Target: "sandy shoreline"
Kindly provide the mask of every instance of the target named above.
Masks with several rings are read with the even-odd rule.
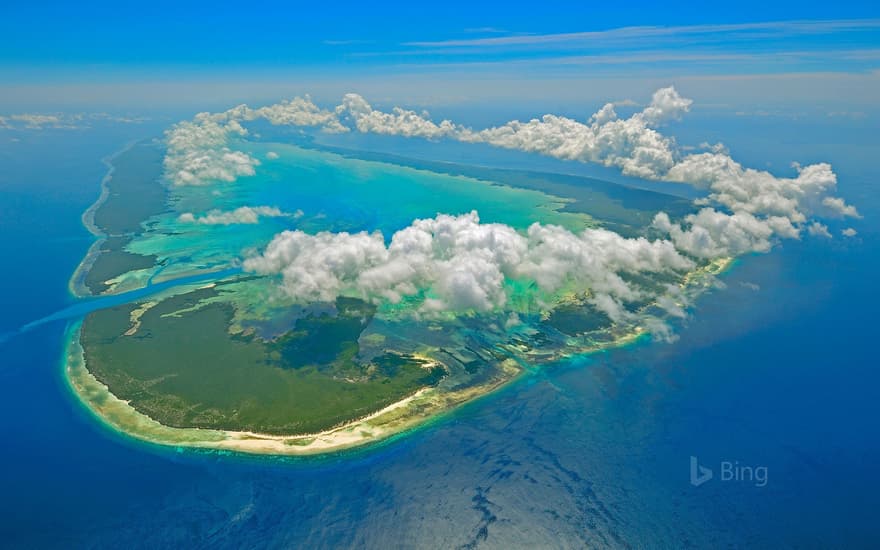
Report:
[[[81,322],[70,327],[66,336],[65,355],[65,376],[73,392],[96,417],[114,430],[144,441],[167,446],[225,450],[254,454],[302,456],[336,452],[377,442],[421,425],[464,403],[490,393],[517,378],[524,371],[513,359],[501,363],[502,375],[488,383],[453,392],[443,392],[433,388],[424,388],[365,417],[319,433],[284,436],[241,431],[192,428],[178,428],[166,426],[135,410],[129,403],[118,398],[86,369],[79,340]]]

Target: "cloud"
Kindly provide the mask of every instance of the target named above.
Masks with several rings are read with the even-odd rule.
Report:
[[[689,110],[691,100],[683,98],[671,87],[658,90],[646,108],[627,119],[619,119],[612,103],[608,103],[593,115],[587,124],[565,117],[550,114],[526,122],[512,121],[502,126],[475,132],[465,131],[459,137],[462,141],[487,143],[499,147],[541,154],[565,160],[600,163],[606,166],[620,168],[623,174],[650,179],[661,179],[675,164],[674,142],[653,128],[666,121],[676,119]]]
[[[64,129],[76,128],[76,123],[83,117],[79,115],[47,114],[30,113],[10,114],[6,119],[6,128],[22,128],[32,130],[41,130],[45,128]]]
[[[397,107],[393,108],[392,113],[387,113],[376,110],[360,95],[351,93],[344,96],[342,102],[336,109],[337,115],[351,117],[358,131],[365,133],[371,133],[409,137],[419,137],[429,139],[437,139],[445,137],[455,137],[464,130],[446,119],[438,124],[430,121],[428,112],[419,113]]]
[[[0,117],[0,129],[21,129],[32,130],[55,129],[79,129],[90,128],[90,121],[106,121],[120,123],[140,123],[147,119],[140,117],[117,116],[101,112],[88,113],[18,113]]]
[[[320,127],[324,132],[334,133],[347,132],[349,129],[340,124],[334,112],[321,109],[307,96],[296,98],[276,104],[255,109],[250,109],[245,104],[227,112],[231,118],[248,121],[260,119],[264,119],[274,125],[279,125],[309,127]]]
[[[815,236],[819,236],[827,238],[833,238],[827,226],[818,222],[814,222],[808,226],[808,231],[810,235]]]
[[[822,201],[822,205],[829,209],[830,212],[846,217],[862,218],[855,207],[850,205],[846,205],[843,199],[835,197],[824,197]]]
[[[167,151],[164,163],[166,178],[175,185],[207,185],[218,182],[233,182],[239,177],[255,175],[255,167],[260,166],[260,161],[245,152],[232,149],[231,145],[233,138],[246,136],[248,132],[240,123],[263,119],[274,125],[281,125],[320,128],[324,131],[334,133],[349,131],[340,124],[335,113],[321,109],[308,98],[297,98],[254,110],[243,104],[220,113],[199,113],[192,120],[180,122],[166,132]]]
[[[206,185],[216,181],[232,182],[239,177],[254,175],[256,166],[260,164],[259,160],[241,151],[232,150],[228,145],[231,137],[247,135],[247,131],[236,119],[226,120],[225,114],[215,115],[200,113],[191,121],[180,122],[166,132],[167,149],[164,164],[166,175],[174,185]]]
[[[145,116],[119,115],[115,115],[103,112],[98,112],[96,113],[88,113],[83,116],[93,120],[100,120],[118,123],[133,124],[140,124],[151,119]]]
[[[656,215],[653,223],[655,227],[669,234],[677,249],[696,257],[706,259],[735,256],[749,252],[767,252],[771,247],[770,239],[774,232],[772,224],[757,218],[748,212],[738,212],[731,215],[709,208],[704,208],[697,213],[686,216],[683,225],[672,223],[666,213],[662,212]],[[774,222],[784,226],[786,222],[780,219]]]
[[[639,103],[631,99],[622,99],[624,100],[619,100],[612,102],[613,106],[618,107],[637,107],[641,105]]]
[[[9,117],[11,120],[24,123],[26,128],[31,129],[40,129],[46,126],[57,128],[66,126],[60,115],[26,114],[16,114]]]
[[[312,235],[299,231],[286,231],[276,235],[262,254],[245,259],[245,270],[263,274],[281,274],[281,289],[295,301],[330,301],[343,294],[356,295],[370,300],[397,303],[406,297],[415,297],[426,289],[418,310],[423,313],[474,311],[484,312],[504,309],[510,299],[507,281],[533,281],[541,295],[550,300],[562,291],[591,291],[591,304],[617,321],[633,316],[626,306],[628,302],[653,296],[655,292],[627,279],[627,274],[685,271],[694,267],[694,262],[680,254],[669,240],[628,239],[605,229],[587,229],[578,235],[558,226],[533,224],[524,236],[505,224],[481,224],[476,211],[461,216],[439,215],[435,218],[415,220],[411,225],[395,233],[387,246],[381,233],[320,233]]]
[[[357,39],[337,39],[335,40],[323,40],[322,43],[323,44],[331,46],[345,46],[349,45],[370,44],[374,42],[373,40]]]
[[[279,158],[279,154],[273,151],[270,151],[266,153],[266,158],[270,160],[275,160]]]
[[[680,119],[682,115],[688,112],[693,102],[691,99],[684,98],[678,94],[674,87],[666,87],[658,90],[653,94],[652,101],[648,106],[641,114],[646,123],[651,126],[655,126],[667,121]]]
[[[262,206],[251,207],[247,206],[243,206],[231,211],[222,211],[215,209],[202,216],[197,216],[190,212],[184,213],[178,217],[178,221],[182,223],[189,223],[206,225],[257,224],[262,217],[280,217],[285,216],[300,217],[303,213],[300,211],[292,215],[287,214],[283,212],[276,207]]]
[[[644,48],[648,40],[662,40],[669,37],[686,38],[691,42],[701,38],[717,41],[719,36],[724,36],[728,42],[735,40],[750,40],[756,31],[766,36],[784,37],[811,34],[824,34],[857,30],[870,30],[880,27],[880,19],[854,19],[850,20],[802,20],[722,24],[706,24],[683,26],[635,26],[596,31],[546,34],[519,34],[496,37],[434,41],[410,42],[403,45],[416,48],[448,48],[450,52],[463,51],[472,48],[499,48],[546,47],[550,46],[569,47],[574,44],[585,45],[589,44],[604,45],[611,43],[619,45],[632,44]]]
[[[857,235],[857,231],[855,229],[851,228],[846,228],[841,231],[842,235],[846,237],[853,237]]]

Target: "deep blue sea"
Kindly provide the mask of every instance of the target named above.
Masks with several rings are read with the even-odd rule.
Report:
[[[831,160],[839,173],[841,194],[864,214],[855,239],[788,241],[771,253],[743,258],[723,279],[727,287],[703,297],[674,344],[641,343],[542,371],[460,410],[429,427],[377,448],[321,459],[284,460],[177,450],[147,445],[112,433],[91,418],[68,391],[62,373],[62,338],[67,320],[50,322],[0,343],[0,547],[379,548],[763,547],[880,547],[880,474],[880,361],[876,360],[880,223],[875,163],[878,143],[849,143],[830,132],[801,133],[796,144],[769,126],[760,138],[732,140],[747,159],[773,150],[773,162]],[[0,133],[0,335],[74,304],[67,281],[92,241],[79,216],[97,197],[105,168],[100,160],[132,139],[159,133],[147,125]],[[715,476],[699,487],[690,484],[691,456]],[[748,470],[766,472],[765,482],[743,478]],[[723,462],[744,475],[725,480]]]

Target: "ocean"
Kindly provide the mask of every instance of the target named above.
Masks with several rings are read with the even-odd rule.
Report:
[[[88,130],[49,130],[14,133],[18,141],[0,141],[0,283],[4,289],[0,313],[0,430],[4,448],[0,458],[0,538],[7,547],[190,547],[197,548],[324,547],[565,548],[590,547],[872,547],[880,542],[875,516],[880,488],[880,407],[873,316],[880,306],[876,285],[880,201],[874,189],[871,146],[856,147],[821,132],[814,142],[802,137],[798,152],[831,161],[840,175],[840,192],[864,214],[854,239],[787,241],[769,254],[744,257],[722,278],[725,286],[702,297],[673,344],[646,342],[548,366],[421,429],[376,447],[322,458],[282,459],[157,447],[114,433],[92,418],[68,389],[62,371],[62,343],[67,320],[51,321],[21,334],[9,335],[24,325],[75,304],[67,282],[92,240],[79,218],[96,197],[106,168],[100,161],[133,139],[158,134],[157,128],[109,125]],[[696,487],[691,476],[691,462],[713,471],[713,478]]]

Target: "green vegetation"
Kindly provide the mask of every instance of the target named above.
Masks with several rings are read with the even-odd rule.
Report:
[[[127,272],[154,267],[157,257],[152,255],[148,256],[131,253],[124,249],[132,237],[109,237],[101,245],[99,254],[85,276],[84,283],[93,294],[99,294],[107,290],[108,286],[105,282]]]
[[[108,237],[102,242],[94,261],[83,281],[92,294],[99,294],[109,290],[106,281],[132,271],[151,268],[155,265],[156,257],[136,254],[124,250],[134,235],[142,233],[145,229],[143,225],[149,218],[166,210],[166,190],[159,180],[163,154],[162,148],[150,143],[139,143],[118,155],[113,161],[114,172],[106,184],[106,198],[95,208],[93,221],[95,226]]]
[[[159,180],[164,152],[160,147],[150,143],[138,143],[113,159],[114,172],[106,184],[108,193],[104,202],[97,207],[94,214],[94,223],[104,233],[111,236],[139,233],[143,231],[142,223],[149,218],[164,211],[166,207],[166,191]]]
[[[354,364],[352,362],[359,349],[358,340],[360,334],[372,319],[375,313],[375,306],[357,299],[339,298],[336,302],[336,314],[332,316],[327,314],[309,316],[297,320],[294,329],[279,338],[271,346],[281,365],[290,368],[300,368],[310,365],[320,369],[332,368],[338,371]]]
[[[437,383],[444,374],[442,367],[408,355],[387,353],[371,361],[357,362],[357,336],[363,328],[362,315],[372,315],[373,307],[358,300],[340,300],[336,316],[307,317],[298,321],[293,330],[268,343],[252,335],[230,335],[229,329],[234,307],[228,302],[215,300],[222,293],[211,287],[168,298],[144,312],[136,331],[132,331],[131,313],[140,304],[128,304],[93,312],[84,319],[81,339],[88,370],[120,399],[129,401],[134,408],[165,425],[250,431],[274,434],[300,434],[317,432],[372,413],[422,388]]]
[[[574,300],[560,304],[552,310],[542,324],[547,327],[551,327],[566,335],[575,336],[602,329],[610,325],[611,321],[605,313],[597,310],[586,302],[587,295],[581,300]]]

